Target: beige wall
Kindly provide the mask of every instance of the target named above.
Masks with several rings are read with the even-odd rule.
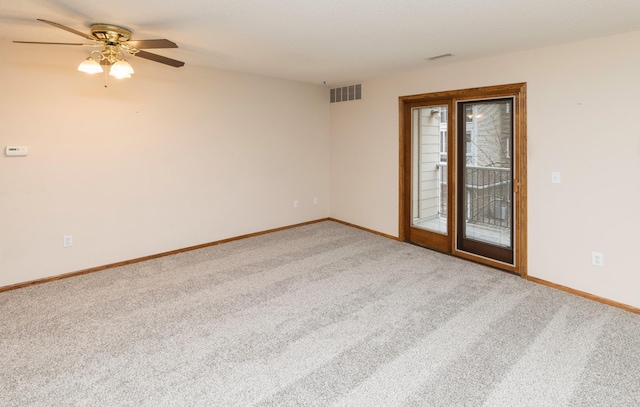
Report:
[[[105,90],[101,76],[87,76],[74,70],[87,53],[76,48],[16,45],[5,41],[0,42],[0,110],[1,114],[0,147],[0,286],[42,278],[329,216],[329,107],[327,90],[322,87],[187,66],[177,69],[134,58],[130,60],[136,72],[131,80],[111,82]],[[26,158],[4,157],[6,145],[27,145],[31,151]],[[61,247],[65,234],[74,235],[73,248]],[[299,209],[293,209],[294,198],[300,201]],[[314,196],[319,197],[319,205],[313,206]]]
[[[640,129],[638,122],[640,83],[640,31],[627,34],[443,67],[425,61],[425,70],[363,82],[362,101],[331,104],[331,215],[336,218],[394,236],[398,236],[398,97],[414,94],[527,81],[528,113],[529,275],[640,308],[640,265],[637,246],[640,223]],[[591,251],[604,253],[604,268],[591,266]],[[551,171],[561,172],[561,184],[550,184]]]
[[[0,145],[28,145],[31,153],[25,158],[0,157],[0,286],[8,285],[329,216],[394,236],[398,235],[398,97],[417,93],[519,82],[528,82],[529,275],[640,308],[640,281],[636,244],[640,221],[640,128],[637,124],[637,95],[640,90],[640,31],[623,35],[443,67],[425,62],[425,70],[363,82],[363,100],[329,105],[327,91],[322,87],[187,66],[178,70],[134,59],[136,73],[131,81],[111,82],[106,90],[99,77],[88,77],[74,71],[84,53],[63,47],[19,46],[0,40],[0,107],[2,122]],[[605,254],[605,268],[591,266],[591,251]],[[74,247],[62,249],[62,235],[73,234]],[[550,171],[561,171],[562,184],[550,184]],[[300,199],[301,207],[294,211],[292,200]],[[312,205],[313,196],[319,196],[320,205]]]

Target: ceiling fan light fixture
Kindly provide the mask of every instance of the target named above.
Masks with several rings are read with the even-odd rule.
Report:
[[[118,79],[126,79],[131,78],[131,75],[127,73],[119,72],[110,72],[109,75]]]
[[[125,78],[130,78],[134,71],[131,65],[123,59],[114,63],[110,68],[109,75],[113,76],[120,79]]]
[[[78,71],[79,71],[90,74],[101,73],[103,72],[103,69],[99,63],[94,59],[90,56],[89,55],[78,67]]]
[[[81,72],[92,74],[105,72],[103,66],[110,66],[109,75],[118,78],[130,78],[134,71],[130,64],[124,60],[124,55],[133,55],[145,59],[178,68],[184,66],[184,62],[148,52],[143,50],[150,48],[179,48],[175,43],[166,39],[137,40],[131,42],[131,31],[120,26],[108,24],[91,24],[91,33],[87,34],[54,22],[42,19],[37,20],[72,33],[92,42],[87,44],[50,42],[13,41],[17,43],[63,45],[79,45],[93,47],[105,47],[101,50],[93,50],[87,58],[76,68]],[[105,88],[107,77],[105,73]]]
[[[110,71],[113,72],[113,71],[126,73],[128,74],[132,74],[135,72],[134,71],[132,67],[126,60],[122,59],[114,63],[111,67]]]

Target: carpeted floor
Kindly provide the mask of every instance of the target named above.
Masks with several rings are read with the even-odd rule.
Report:
[[[0,406],[520,406],[640,406],[640,316],[536,284],[505,273],[328,221],[0,294]]]

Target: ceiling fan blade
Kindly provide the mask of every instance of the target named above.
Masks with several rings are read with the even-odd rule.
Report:
[[[97,41],[98,41],[98,39],[92,35],[90,34],[83,33],[74,29],[65,26],[58,23],[57,23],[42,19],[36,19],[39,21],[52,25],[56,27],[67,31],[83,37],[90,40]]]
[[[182,67],[185,63],[181,61],[176,60],[159,55],[151,53],[144,51],[140,51],[136,53],[135,52],[135,56],[161,63],[175,67]]]
[[[12,41],[15,43],[30,44],[34,44],[55,45],[64,45],[83,46],[87,46],[92,47],[103,46],[100,44],[95,44],[75,43],[69,43],[49,42],[43,42],[23,41]]]
[[[178,48],[178,46],[173,42],[169,40],[165,39],[154,39],[150,40],[137,40],[127,41],[127,44],[137,49],[143,49],[164,48]]]

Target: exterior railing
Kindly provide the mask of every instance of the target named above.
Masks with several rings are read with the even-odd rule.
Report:
[[[466,201],[466,219],[469,223],[488,226],[494,228],[511,228],[512,222],[512,182],[509,168],[475,166],[467,165],[465,177]],[[440,198],[440,212],[442,216],[446,216],[447,212],[447,162],[439,162]]]

